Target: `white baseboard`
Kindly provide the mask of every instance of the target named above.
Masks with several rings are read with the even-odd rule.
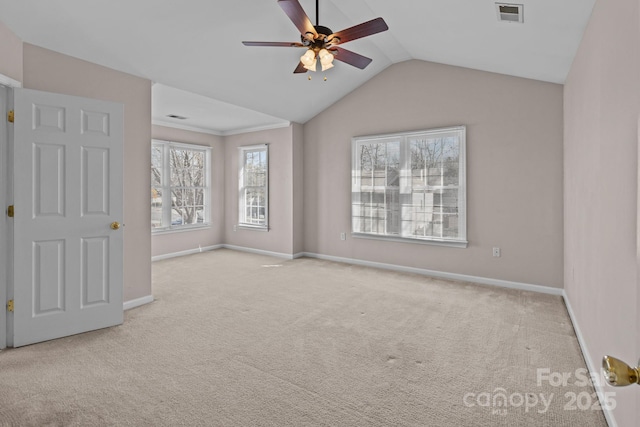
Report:
[[[126,301],[123,304],[123,308],[125,311],[134,308],[150,303],[154,301],[154,299],[153,295],[150,295],[143,297],[132,300]]]
[[[209,246],[196,248],[183,251],[176,252],[155,256],[151,258],[152,262],[161,260],[193,254],[222,248],[225,246],[223,245],[212,245],[214,246]]]
[[[550,287],[539,285],[475,276],[424,269],[356,259],[339,257],[307,252],[302,252],[294,254],[282,253],[226,244],[205,247],[151,257],[155,261],[223,248],[245,252],[269,256],[291,260],[303,257],[322,259],[337,262],[403,272],[419,274],[427,276],[460,281],[470,282],[507,288],[561,296],[563,295],[563,290],[559,288]]]
[[[588,369],[592,378],[597,378],[602,379],[600,365],[595,364],[588,349],[570,302],[565,291],[563,290],[562,295],[579,344]],[[603,396],[604,391],[603,384],[599,381],[594,381],[594,387],[600,401],[602,410],[609,427],[617,427],[618,425],[615,419],[613,412],[607,407],[603,403],[605,400]]]
[[[293,259],[305,256],[305,252],[298,253],[293,255],[289,254],[270,251],[251,248],[233,245],[223,244],[209,246],[165,254],[152,257],[152,262],[177,257],[189,255],[223,248],[245,252],[287,259]]]
[[[320,254],[305,252],[304,256],[311,258],[321,259],[338,262],[377,268],[395,271],[419,274],[432,277],[490,285],[506,288],[529,291],[561,296],[563,293],[563,289],[537,285],[503,280],[438,271],[419,268],[396,265],[348,258],[338,257]]]
[[[295,255],[283,253],[269,251],[257,249],[238,246],[225,244],[220,246],[227,249],[228,249],[257,254],[270,256],[280,258],[289,259],[293,259]]]

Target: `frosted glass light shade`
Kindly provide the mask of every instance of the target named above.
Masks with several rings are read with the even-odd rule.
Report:
[[[312,49],[309,49],[301,56],[300,60],[304,67],[305,68],[311,71],[315,71],[316,69],[316,60],[315,53]]]

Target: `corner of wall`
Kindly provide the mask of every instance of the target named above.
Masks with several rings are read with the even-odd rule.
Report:
[[[23,41],[9,29],[4,23],[0,22],[0,57],[3,61],[0,61],[0,74],[4,75],[16,81],[23,82]]]
[[[293,240],[293,254],[297,254],[304,251],[304,188],[304,132],[303,125],[296,123],[292,123],[292,145],[293,159],[292,166],[293,202],[293,228],[292,232]]]

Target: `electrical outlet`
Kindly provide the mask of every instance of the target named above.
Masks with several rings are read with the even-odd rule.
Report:
[[[493,257],[500,257],[501,255],[501,249],[498,247],[493,247]]]
[[[343,241],[347,240],[346,239],[346,233],[344,232],[343,231],[340,235],[340,239]]]
[[[236,232],[237,230],[237,225],[233,225],[233,231]]]

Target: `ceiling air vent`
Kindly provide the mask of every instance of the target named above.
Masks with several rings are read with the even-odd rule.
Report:
[[[519,23],[523,23],[523,4],[518,4],[495,3],[499,22]]]
[[[172,114],[169,115],[167,115],[167,117],[180,120],[185,120],[188,118],[183,116]]]

